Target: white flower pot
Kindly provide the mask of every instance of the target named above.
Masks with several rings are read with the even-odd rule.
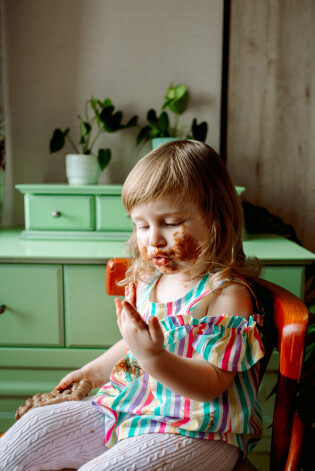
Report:
[[[66,174],[70,185],[86,185],[97,184],[99,179],[100,173],[100,168],[97,157],[98,156],[92,155],[70,154],[66,156]]]
[[[161,138],[153,138],[152,141],[152,150],[154,150],[160,146],[169,142],[176,140],[181,140],[186,138],[182,137],[163,137]]]

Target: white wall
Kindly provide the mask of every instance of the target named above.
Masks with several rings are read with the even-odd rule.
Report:
[[[152,107],[159,109],[169,83],[185,83],[191,92],[190,108],[182,118],[182,124],[190,124],[193,117],[207,121],[209,126],[207,142],[218,151],[220,128],[221,70],[223,0],[26,0],[2,0],[2,16],[3,62],[7,148],[6,186],[3,225],[23,226],[23,197],[13,188],[16,183],[65,183],[64,154],[72,151],[70,146],[64,151],[50,155],[48,145],[54,127],[70,127],[77,140],[77,113],[82,113],[84,101],[93,94],[99,98],[111,98],[118,109],[124,110],[126,120],[137,113],[143,122],[147,110]],[[122,182],[134,164],[149,148],[136,149],[135,142],[136,130],[128,130],[106,137],[103,144],[112,148],[112,162],[99,181],[113,183]]]

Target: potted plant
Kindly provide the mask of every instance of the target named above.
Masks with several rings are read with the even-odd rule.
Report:
[[[111,158],[111,150],[102,148],[98,149],[97,155],[92,152],[97,140],[104,133],[111,133],[137,125],[137,116],[132,117],[126,124],[122,123],[123,114],[120,110],[115,112],[115,107],[110,99],[100,100],[93,97],[85,101],[85,113],[84,118],[78,115],[79,123],[80,139],[77,147],[70,136],[70,127],[63,131],[58,128],[54,130],[50,143],[50,153],[57,152],[63,148],[68,139],[75,152],[66,156],[66,173],[68,178],[69,184],[94,184],[98,182],[100,171],[104,170]]]
[[[172,140],[178,138],[190,138],[204,142],[206,138],[208,127],[206,122],[197,123],[197,119],[195,117],[190,126],[179,127],[179,117],[184,113],[187,108],[189,100],[189,94],[186,85],[179,85],[175,86],[171,83],[166,93],[164,103],[162,106],[160,115],[159,116],[153,108],[148,111],[146,116],[147,124],[141,127],[137,137],[137,145],[138,145],[151,139],[153,140],[152,147],[154,148],[161,144],[164,140]],[[167,109],[173,113],[174,117],[173,123],[171,124],[169,116],[166,110]]]

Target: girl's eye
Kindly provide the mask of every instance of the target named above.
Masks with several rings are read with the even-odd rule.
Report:
[[[177,221],[179,222],[174,222],[170,223],[166,222],[165,225],[168,227],[174,227],[178,226],[182,224],[182,221]]]
[[[149,226],[147,225],[140,225],[142,226],[137,226],[137,229],[140,230],[144,230],[149,229]]]

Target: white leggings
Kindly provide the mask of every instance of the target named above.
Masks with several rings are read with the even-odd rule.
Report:
[[[37,471],[60,470],[64,468],[73,468],[82,471],[169,471],[174,470],[189,471],[194,470],[221,471],[229,471],[233,469],[239,457],[239,450],[224,442],[191,438],[174,434],[146,434],[122,440],[109,450],[104,446],[104,416],[90,404],[92,399],[88,398],[82,401],[65,402],[60,404],[32,409],[14,424],[0,440],[0,471]]]

